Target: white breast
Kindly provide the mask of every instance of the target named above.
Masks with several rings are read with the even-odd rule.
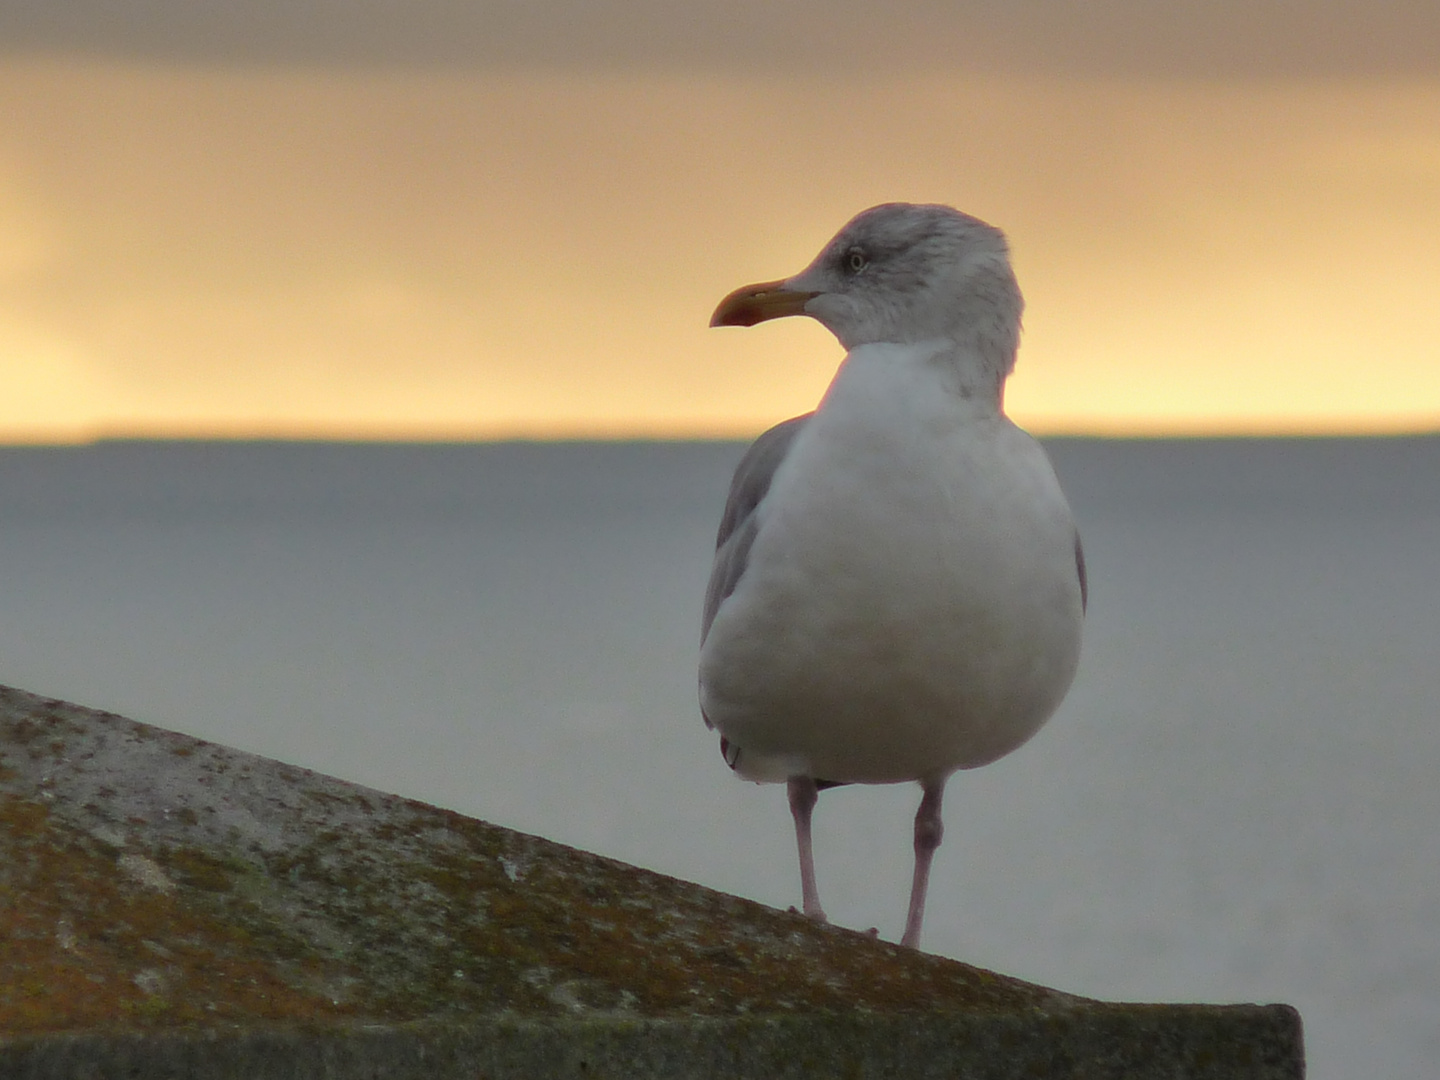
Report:
[[[1042,448],[994,409],[956,395],[935,347],[878,345],[857,348],[847,357],[816,415],[797,438],[757,511],[758,531],[745,573],[718,611],[701,654],[701,698],[707,718],[741,751],[736,770],[754,780],[782,780],[794,774],[854,782],[891,782],[934,776],[987,763],[1025,742],[1053,712],[1072,680],[1079,656],[1081,604],[1071,513]]]

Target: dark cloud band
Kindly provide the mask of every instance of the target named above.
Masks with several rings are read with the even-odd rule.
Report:
[[[0,7],[0,53],[77,52],[116,57],[196,62],[476,67],[641,68],[736,70],[1037,72],[1145,76],[1227,77],[1426,76],[1440,74],[1440,7],[1431,0],[1322,0],[1304,5],[1285,0],[1185,0],[1163,5],[1147,0],[978,0],[961,6],[945,0],[905,0],[879,5],[852,0],[689,0],[352,0],[297,4],[287,0],[12,0]]]

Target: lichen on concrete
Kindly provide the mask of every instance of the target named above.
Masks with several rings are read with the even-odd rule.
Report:
[[[665,1039],[695,1023],[723,1043],[755,1023],[763,1033],[787,1017],[925,1027],[939,1017],[1004,1032],[1086,1031],[1143,1016],[1193,1034],[1262,1022],[1293,1032],[1292,1059],[1299,1068],[1298,1020],[1291,1012],[1225,1013],[1148,1013],[1131,1006],[1107,1006],[887,943],[463,816],[104,713],[0,687],[0,1054],[53,1055],[100,1038],[113,1054],[142,1043],[180,1053],[198,1033],[239,1055],[300,1029],[352,1044],[359,1032],[392,1032],[391,1050],[443,1030],[489,1031],[489,1045],[526,1045],[526,1030],[565,1030],[614,1041],[630,1030]],[[1190,1046],[1191,1063],[1233,1061],[1224,1040],[1218,1047]]]

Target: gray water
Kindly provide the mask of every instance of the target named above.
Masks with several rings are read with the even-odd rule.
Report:
[[[0,449],[0,681],[118,712],[395,791],[782,907],[799,899],[784,792],[734,780],[694,705],[694,666],[700,598],[736,443],[423,446],[111,443],[87,448]],[[1049,445],[1084,532],[1091,579],[1087,636],[1079,681],[1051,724],[1016,755],[951,782],[925,935],[926,948],[1082,994],[1115,999],[1293,1002],[1305,1017],[1313,1077],[1434,1077],[1440,1049],[1440,438],[1435,439],[1163,442],[1052,441]],[[827,791],[817,811],[817,863],[825,906],[835,921],[897,937],[903,920],[916,789],[908,786]]]

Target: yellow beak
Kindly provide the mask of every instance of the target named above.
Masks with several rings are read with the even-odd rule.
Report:
[[[789,289],[783,280],[740,287],[721,300],[711,319],[710,326],[752,326],[763,321],[786,316],[805,314],[805,304],[820,293]]]

